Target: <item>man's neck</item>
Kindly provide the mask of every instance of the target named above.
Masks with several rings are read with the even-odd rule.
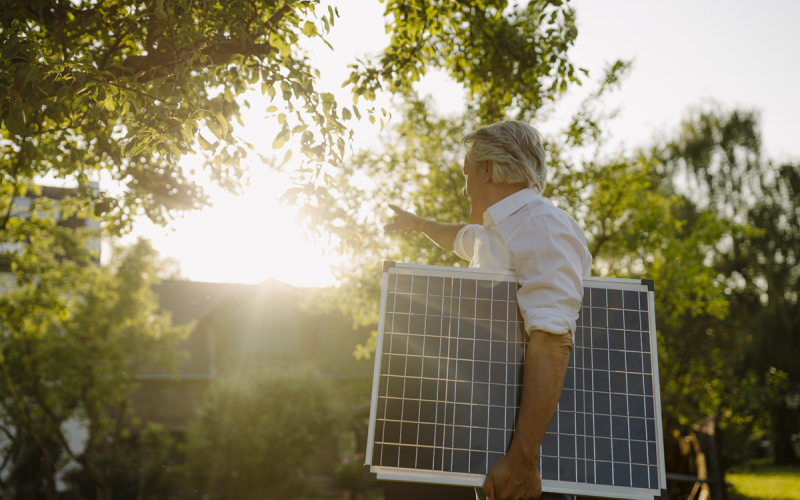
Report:
[[[489,207],[508,197],[527,188],[527,185],[523,183],[516,183],[512,184],[508,183],[493,183],[491,188],[488,193],[487,201]]]

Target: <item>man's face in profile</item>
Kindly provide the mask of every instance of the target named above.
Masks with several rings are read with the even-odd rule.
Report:
[[[485,202],[486,198],[486,184],[485,179],[488,169],[480,165],[476,169],[474,164],[465,157],[462,171],[465,177],[466,183],[462,193],[470,201],[470,221],[476,224],[483,224],[483,213],[488,207]]]

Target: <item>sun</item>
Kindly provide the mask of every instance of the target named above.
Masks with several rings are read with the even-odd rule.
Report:
[[[270,277],[297,286],[331,286],[335,281],[330,268],[334,257],[326,253],[321,243],[308,239],[295,221],[296,207],[281,205],[277,199],[286,188],[290,187],[289,181],[279,173],[265,169],[253,173],[251,185],[238,197],[210,186],[205,189],[213,201],[213,206],[185,214],[183,218],[175,221],[165,230],[143,221],[135,232],[150,239],[157,250],[165,257],[172,257],[179,261],[182,275],[194,281],[223,282],[257,284]]]

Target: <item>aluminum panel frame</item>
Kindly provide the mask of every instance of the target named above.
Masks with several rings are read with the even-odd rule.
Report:
[[[382,274],[381,297],[370,413],[365,460],[365,474],[380,480],[481,487],[485,479],[485,475],[440,471],[433,471],[376,466],[372,465],[372,455],[375,442],[374,436],[383,345],[388,281],[390,274],[418,275],[467,279],[518,282],[515,274],[498,270],[475,269],[400,263],[390,263]],[[657,439],[657,466],[659,473],[659,490],[619,486],[547,480],[542,480],[543,491],[549,492],[631,500],[658,500],[666,489],[666,474],[664,464],[664,450],[656,336],[655,305],[654,293],[642,280],[601,277],[583,277],[583,285],[587,288],[609,288],[642,292],[646,292],[648,297],[648,312],[650,321],[651,359],[653,372],[654,402]]]

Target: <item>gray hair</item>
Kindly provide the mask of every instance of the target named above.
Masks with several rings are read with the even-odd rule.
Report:
[[[541,193],[544,189],[547,181],[547,165],[542,136],[535,128],[522,121],[505,120],[493,124],[481,127],[463,137],[460,144],[467,149],[466,157],[476,167],[483,161],[490,160],[493,164],[493,182],[526,183],[529,188],[537,188]]]

